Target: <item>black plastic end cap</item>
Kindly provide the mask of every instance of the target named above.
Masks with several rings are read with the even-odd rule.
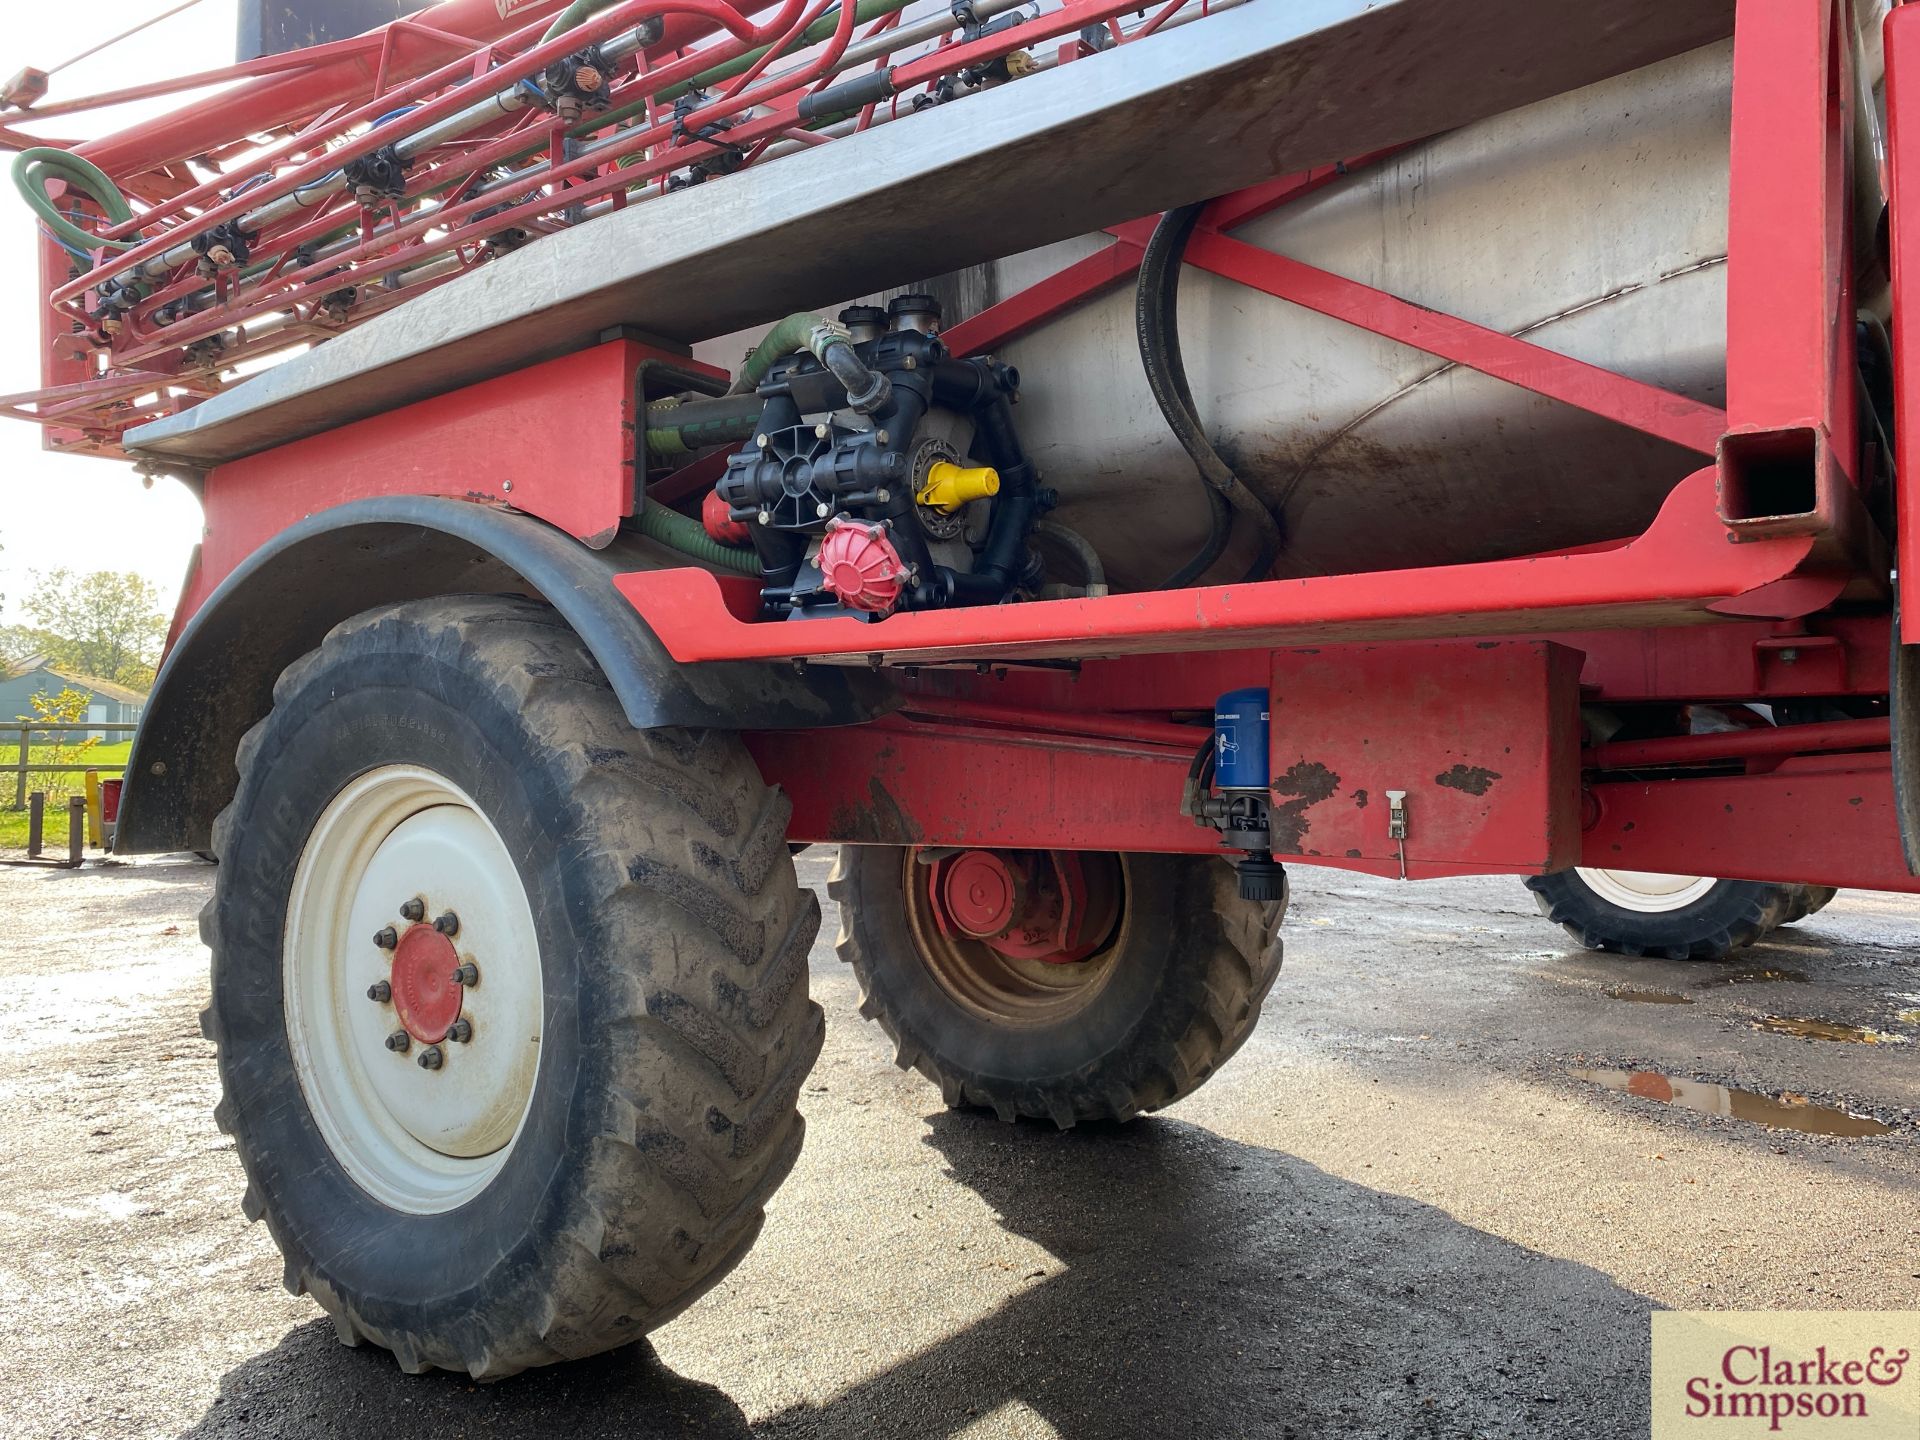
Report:
[[[1240,899],[1262,904],[1278,902],[1285,894],[1286,881],[1284,867],[1269,856],[1250,856],[1236,865]]]

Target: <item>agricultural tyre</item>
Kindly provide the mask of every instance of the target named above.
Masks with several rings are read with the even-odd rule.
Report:
[[[837,952],[853,969],[862,991],[861,1012],[892,1038],[896,1062],[935,1083],[948,1107],[989,1109],[1002,1120],[1048,1119],[1063,1129],[1084,1121],[1125,1121],[1189,1095],[1229,1058],[1251,1032],[1283,959],[1279,930],[1287,900],[1264,905],[1239,899],[1232,869],[1220,859],[1093,852],[957,851],[843,845],[828,888],[841,909]]]
[[[583,645],[546,606],[504,597],[451,597],[374,610],[343,623],[278,679],[272,711],[240,743],[238,790],[214,830],[220,865],[201,929],[212,951],[212,1001],[202,1024],[218,1048],[221,1128],[233,1136],[246,1177],[245,1213],[265,1220],[284,1257],[287,1288],[316,1298],[346,1343],[384,1346],[409,1373],[437,1367],[487,1379],[624,1345],[676,1315],[743,1258],[803,1141],[795,1097],[822,1043],[822,1015],[807,995],[805,967],[819,908],[797,885],[784,834],[788,808],[729,734],[633,730]]]
[[[1525,880],[1540,910],[1585,948],[1633,956],[1688,960],[1719,960],[1733,950],[1760,941],[1774,928],[1804,917],[1830,900],[1834,891],[1818,887],[1586,868],[1582,867]]]
[[[1795,923],[1823,909],[1838,893],[1836,888],[1806,885],[1786,887],[1799,892],[1790,902],[1788,912],[1780,923],[1784,925]]]

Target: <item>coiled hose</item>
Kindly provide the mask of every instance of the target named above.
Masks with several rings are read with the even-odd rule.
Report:
[[[1145,375],[1162,415],[1194,463],[1205,487],[1210,512],[1209,535],[1200,550],[1184,565],[1155,588],[1172,589],[1192,584],[1214,565],[1227,546],[1236,515],[1251,521],[1259,537],[1259,552],[1245,579],[1265,578],[1282,544],[1279,527],[1263,502],[1246,488],[1211,444],[1199,420],[1184,366],[1178,331],[1178,293],[1182,256],[1205,205],[1196,204],[1168,211],[1155,228],[1143,254],[1136,292],[1136,332]]]
[[[85,158],[60,149],[45,146],[28,148],[17,155],[12,166],[12,178],[21,195],[53,236],[70,251],[91,252],[101,248],[130,249],[139,243],[138,237],[127,239],[107,239],[77,227],[46,193],[49,180],[60,179],[79,190],[100,206],[110,226],[133,220],[133,213],[125,198],[107,175]]]

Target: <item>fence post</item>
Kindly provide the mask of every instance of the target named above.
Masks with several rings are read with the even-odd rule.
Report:
[[[69,857],[67,863],[69,867],[78,868],[83,861],[86,819],[86,803],[83,795],[70,795],[68,801],[68,839]]]
[[[102,812],[101,774],[96,770],[87,770],[83,776],[83,791],[87,820],[87,843],[96,848],[102,847],[104,823]]]
[[[44,831],[45,793],[36,791],[29,798],[28,859],[35,859],[39,857],[43,848]]]
[[[19,727],[20,746],[17,758],[16,775],[16,790],[13,809],[18,810],[23,808],[27,805],[28,755],[30,724],[23,721]]]

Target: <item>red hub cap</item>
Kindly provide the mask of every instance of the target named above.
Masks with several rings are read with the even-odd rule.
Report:
[[[453,976],[461,961],[450,938],[426,922],[409,925],[399,938],[392,960],[391,1000],[401,1024],[414,1039],[424,1044],[439,1044],[460,1015],[463,1003],[463,987]]]
[[[1014,874],[1000,856],[991,851],[971,850],[951,858],[943,867],[941,893],[944,911],[957,929],[978,939],[1000,935],[1010,927],[1022,898]]]
[[[975,940],[1007,958],[1055,964],[1073,964],[1089,958],[1105,943],[1118,915],[1118,887],[1108,865],[1088,864],[1075,852],[967,850],[939,858],[928,887],[936,922],[947,934]]]

